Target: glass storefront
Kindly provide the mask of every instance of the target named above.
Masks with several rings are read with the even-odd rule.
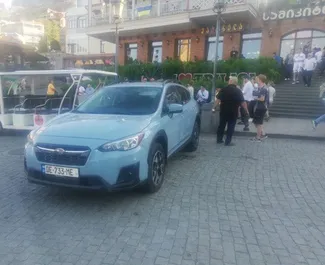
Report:
[[[314,48],[321,48],[325,47],[325,32],[318,31],[314,30],[305,30],[301,31],[297,31],[293,33],[283,36],[281,40],[280,55],[284,59],[289,52],[293,49],[296,51],[301,48],[305,53],[311,52]]]
[[[243,34],[242,39],[242,54],[244,58],[249,59],[255,59],[259,57],[260,55],[260,51],[262,39],[262,33],[254,33],[250,34]]]
[[[126,46],[127,56],[127,60],[137,60],[138,45],[135,43],[131,43]]]
[[[180,40],[177,40],[177,55],[180,60],[184,62],[190,61],[191,49],[191,39],[184,39]]]
[[[150,52],[151,62],[156,62],[161,63],[162,61],[162,41],[156,41],[151,43],[151,47]]]
[[[214,61],[216,48],[215,40],[216,42],[216,37],[210,37],[208,38],[207,47],[207,52],[206,59],[209,61]],[[221,36],[219,37],[218,54],[218,60],[221,60],[223,57],[223,36]]]

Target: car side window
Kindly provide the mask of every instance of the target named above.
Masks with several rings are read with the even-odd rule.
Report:
[[[188,90],[180,86],[178,86],[177,89],[181,97],[181,102],[182,100],[181,104],[183,105],[187,104],[190,100],[191,98],[190,94]]]
[[[178,90],[179,89],[175,86],[169,86],[166,92],[165,99],[165,104],[182,104],[182,97]]]

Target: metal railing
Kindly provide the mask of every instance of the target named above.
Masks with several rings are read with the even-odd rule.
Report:
[[[212,9],[212,8],[216,0],[157,0],[152,2],[152,4],[147,6],[138,6],[136,4],[133,8],[129,6],[118,4],[108,7],[105,13],[94,16],[91,24],[92,26],[104,24],[114,24],[114,15],[113,10],[119,10],[118,14],[120,14],[123,21],[143,19],[153,17],[160,16],[164,16],[183,13],[186,12],[198,10],[205,10]],[[258,4],[258,0],[225,0],[228,7],[235,5],[249,4],[256,8]]]

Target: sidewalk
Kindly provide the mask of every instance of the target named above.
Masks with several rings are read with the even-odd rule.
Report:
[[[304,139],[325,140],[325,124],[320,124],[315,131],[313,130],[311,120],[300,119],[282,118],[271,118],[269,121],[264,123],[264,127],[267,134],[272,137],[279,138],[287,138]],[[243,132],[243,125],[236,125],[236,135],[241,135],[252,136],[256,134],[256,130],[254,125],[250,123],[250,132]]]

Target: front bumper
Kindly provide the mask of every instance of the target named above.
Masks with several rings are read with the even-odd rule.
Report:
[[[75,166],[59,164],[53,164],[57,166],[79,168],[79,178],[73,178],[49,175],[42,172],[41,167],[46,164],[53,165],[51,164],[38,161],[33,146],[28,143],[25,147],[25,153],[24,164],[26,176],[29,182],[40,184],[76,188],[97,190],[102,189],[111,191],[120,190],[131,189],[146,181],[148,173],[147,158],[147,154],[146,150],[139,147],[133,150],[122,152],[110,152],[104,153],[97,150],[92,150],[84,166]]]

